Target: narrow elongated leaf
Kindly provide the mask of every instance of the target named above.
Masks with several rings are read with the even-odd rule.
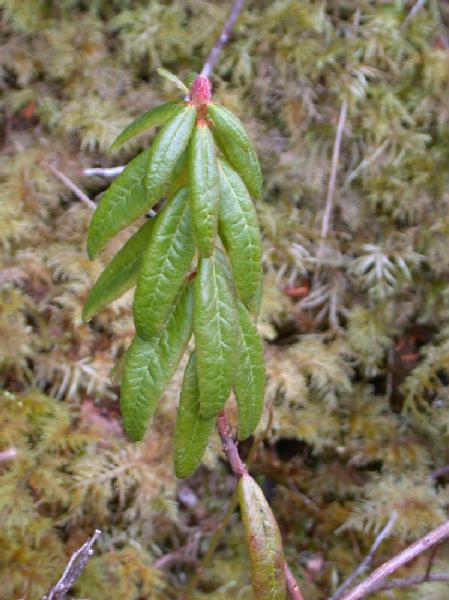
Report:
[[[186,148],[195,122],[196,110],[188,105],[184,105],[180,111],[167,122],[157,135],[151,147],[133,159],[106,191],[91,221],[88,232],[88,253],[90,258],[94,258],[112,236],[141,216],[157,202],[167,189],[172,174],[180,157]]]
[[[261,489],[250,475],[246,474],[239,480],[239,497],[242,520],[244,527],[251,567],[252,588],[254,600],[286,600],[286,587],[284,565],[284,556],[281,535],[277,524],[270,507]]]
[[[217,224],[220,196],[220,181],[214,141],[209,128],[205,122],[200,122],[195,128],[191,140],[189,150],[189,166],[191,189],[192,215],[197,245],[201,254],[207,257],[211,255],[214,249],[217,230]]]
[[[154,220],[150,220],[145,223],[126,243],[116,255],[102,273],[90,291],[83,309],[83,320],[88,321],[96,313],[111,302],[120,296],[129,289],[136,283],[144,251],[150,240],[154,224]]]
[[[89,257],[93,259],[101,250],[109,239],[119,231],[144,214],[146,210],[152,207],[156,201],[148,201],[148,195],[144,183],[151,157],[149,149],[136,156],[117,177],[103,195],[90,223],[88,231],[87,249]]]
[[[180,401],[177,416],[174,443],[174,460],[176,477],[185,478],[192,474],[200,464],[208,442],[209,437],[214,427],[215,418],[204,419],[200,413],[198,378],[195,353],[192,353],[184,375],[180,397]]]
[[[181,110],[183,105],[179,100],[165,103],[157,106],[144,113],[132,121],[116,139],[110,147],[110,151],[114,151],[131,138],[155,126],[159,126],[163,125],[175,114]]]
[[[151,241],[144,253],[134,298],[134,319],[137,332],[140,337],[147,339],[156,334],[162,327],[168,310],[175,299],[186,276],[194,255],[195,247],[193,232],[191,222],[187,188],[183,188],[166,205],[157,217]]]
[[[192,332],[192,320],[193,302],[192,285],[183,289],[166,321],[165,326],[161,332],[149,340],[144,340],[136,336],[127,353],[121,389],[120,405],[125,430],[132,439],[137,441],[143,438],[149,422],[152,417],[162,392],[172,378],[181,358]]]
[[[225,160],[220,160],[219,165],[222,194],[219,215],[219,227],[220,235],[229,257],[235,283],[239,296],[247,307],[255,314],[257,306],[256,296],[263,277],[262,268],[262,245],[256,212],[246,187],[234,169]]]
[[[224,107],[213,103],[208,105],[208,112],[214,124],[213,130],[233,167],[240,175],[250,193],[254,197],[259,198],[262,190],[262,176],[259,161],[256,153],[240,120],[230,111]]]
[[[235,374],[234,389],[237,398],[238,416],[238,438],[243,441],[253,433],[259,422],[263,408],[265,388],[265,369],[263,345],[251,316],[243,304],[238,301],[237,308],[239,331],[239,338],[238,367]]]
[[[151,160],[146,179],[147,191],[150,197],[154,196],[159,197],[164,193],[177,163],[187,146],[196,120],[196,109],[190,105],[184,105],[182,109],[173,117],[167,122],[155,138],[151,147]]]
[[[236,316],[234,300],[223,261],[217,252],[210,258],[201,257],[199,262],[199,266],[194,285],[194,329],[197,357],[201,415],[205,418],[215,417],[224,405],[229,395],[232,386],[236,356]]]
[[[162,68],[158,68],[157,71],[159,75],[174,84],[179,90],[185,94],[188,94],[189,91],[187,87],[177,76],[166,69]]]

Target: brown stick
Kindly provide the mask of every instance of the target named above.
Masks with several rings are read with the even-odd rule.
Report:
[[[96,204],[72,181],[64,174],[51,164],[47,164],[47,168],[52,172],[54,176],[58,179],[69,189],[78,197],[78,199],[91,209],[94,210],[96,209]]]
[[[96,529],[94,533],[77,551],[73,553],[60,579],[47,595],[45,595],[41,600],[62,600],[78,578],[79,578],[87,563],[93,554],[92,547],[101,534],[100,530]]]
[[[378,585],[385,580],[388,576],[399,568],[427,550],[449,537],[449,520],[442,524],[424,536],[378,568],[351,591],[343,597],[343,600],[359,600],[376,590]]]
[[[217,421],[217,427],[222,443],[223,449],[232,470],[238,481],[247,471],[246,466],[239,456],[237,447],[232,435],[224,409],[219,414]],[[284,566],[285,570],[287,589],[292,600],[304,600],[299,588],[291,571],[286,562]]]
[[[242,8],[243,0],[235,0],[232,10],[222,29],[220,34],[205,63],[202,69],[201,74],[209,77],[212,72],[219,55],[222,49],[226,43],[229,37],[229,35]]]

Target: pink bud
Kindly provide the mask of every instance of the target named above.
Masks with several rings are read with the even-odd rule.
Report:
[[[189,95],[189,99],[192,104],[197,107],[210,103],[211,98],[212,85],[207,76],[203,75],[199,75],[194,81],[190,90]]]

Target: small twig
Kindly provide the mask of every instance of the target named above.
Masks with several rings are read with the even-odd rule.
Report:
[[[409,587],[422,584],[427,582],[442,581],[449,581],[449,574],[445,573],[434,573],[436,574],[431,574],[425,579],[421,576],[413,576],[395,579],[391,579],[385,582],[381,582],[375,587],[371,589],[370,593],[374,593],[378,591],[384,590],[388,590],[396,588],[400,588]]]
[[[320,265],[324,250],[324,245],[329,233],[334,204],[336,180],[338,168],[343,132],[345,125],[348,106],[348,101],[344,97],[340,110],[333,149],[331,167],[326,198],[326,202],[321,229],[321,240],[317,255],[317,264],[313,280],[313,284],[317,283],[320,270]]]
[[[10,447],[0,452],[0,463],[5,462],[12,459],[16,457],[18,453],[17,449],[14,447]]]
[[[247,472],[247,468],[239,456],[237,447],[232,435],[224,409],[219,414],[217,421],[217,426],[222,443],[223,449],[233,472],[238,480]],[[285,568],[287,588],[292,600],[303,600],[301,593],[292,573],[286,562],[283,568]]]
[[[294,600],[304,600],[303,596],[293,575],[286,561],[285,564],[285,573],[287,589],[291,599]]]
[[[449,520],[442,524],[421,538],[378,568],[352,590],[344,596],[343,600],[360,600],[369,594],[373,593],[379,584],[385,580],[389,575],[408,562],[432,547],[449,537]]]
[[[226,510],[223,516],[217,526],[209,542],[207,551],[203,557],[199,566],[192,575],[188,583],[183,596],[184,600],[188,600],[195,589],[202,575],[209,564],[212,558],[224,532],[238,504],[238,489],[236,487]],[[256,457],[258,447],[261,442],[268,434],[271,429],[273,416],[272,410],[270,410],[268,422],[264,432],[259,436],[254,438],[253,442],[250,449],[247,460],[247,468],[250,468]]]
[[[62,576],[49,593],[49,594],[43,597],[42,600],[62,600],[66,594],[71,588],[77,579],[79,578],[87,563],[93,554],[93,546],[101,534],[100,530],[96,529],[93,535],[76,551],[72,555],[66,567]]]
[[[330,600],[339,600],[344,592],[362,573],[368,569],[382,541],[388,537],[392,529],[397,518],[397,514],[394,510],[387,523],[375,539],[368,553],[361,563],[349,577],[345,579],[341,585],[329,599]]]
[[[402,31],[407,28],[410,22],[420,10],[424,7],[426,0],[417,0],[417,1],[412,8],[407,16],[404,20],[400,27],[400,31]]]
[[[205,63],[200,74],[210,78],[210,76],[221,51],[228,39],[231,31],[242,8],[243,0],[235,0],[234,5],[230,14],[222,29],[220,34]]]
[[[87,168],[83,170],[83,176],[99,176],[109,178],[115,177],[121,173],[125,168],[124,164],[120,166],[108,168],[103,168],[99,167],[95,168]]]
[[[227,420],[226,415],[224,410],[222,410],[219,415],[217,421],[217,426],[223,448],[230,466],[235,476],[239,479],[247,472],[247,468],[240,457]]]
[[[333,209],[333,205],[334,201],[336,180],[338,168],[341,145],[342,137],[346,119],[348,104],[346,97],[342,103],[339,116],[333,150],[331,167],[326,200],[326,205],[321,228],[321,237],[324,241],[328,235]]]
[[[48,163],[47,167],[54,175],[58,179],[69,189],[76,195],[78,199],[91,209],[96,210],[96,205],[76,184],[54,166]]]

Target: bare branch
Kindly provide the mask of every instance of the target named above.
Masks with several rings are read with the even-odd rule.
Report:
[[[379,547],[384,539],[388,537],[392,529],[397,518],[397,514],[394,510],[387,523],[375,539],[367,555],[356,569],[341,585],[329,599],[330,600],[339,600],[346,589],[364,572],[368,569]]]
[[[230,14],[222,29],[218,39],[211,51],[202,69],[201,74],[207,77],[210,77],[216,62],[221,51],[228,39],[231,31],[242,8],[243,0],[235,0],[234,5]]]
[[[99,167],[95,168],[87,168],[83,170],[83,175],[90,177],[91,176],[97,176],[109,178],[113,178],[120,174],[125,168],[123,164],[122,166],[113,167],[109,168],[103,168]]]
[[[63,574],[59,580],[49,593],[49,594],[43,597],[42,600],[63,600],[64,597],[76,581],[79,578],[87,563],[93,554],[93,546],[101,534],[100,530],[96,529],[94,533],[77,551],[73,553],[65,569]]]
[[[217,421],[217,427],[222,443],[223,449],[233,472],[238,480],[247,472],[247,468],[239,456],[237,447],[232,435],[224,409],[219,414]],[[304,600],[294,577],[286,562],[284,566],[285,570],[287,589],[292,600]]]
[[[47,167],[54,175],[58,179],[69,189],[78,197],[78,199],[91,209],[94,210],[96,209],[96,205],[76,184],[54,166],[48,163]]]
[[[442,524],[421,538],[391,559],[379,567],[351,591],[343,597],[343,600],[360,600],[377,589],[389,575],[408,562],[432,547],[449,537],[449,520]]]
[[[177,600],[188,600],[191,596],[197,585],[201,577],[211,560],[223,534],[238,504],[238,490],[236,486],[234,490],[232,497],[221,520],[219,521],[211,538],[206,552],[202,559],[200,564],[191,577],[185,589],[184,594]],[[265,429],[259,436],[254,438],[253,442],[250,449],[247,460],[247,469],[252,465],[256,457],[258,446],[268,434],[271,430],[273,417],[272,407],[270,407],[268,421]]]

